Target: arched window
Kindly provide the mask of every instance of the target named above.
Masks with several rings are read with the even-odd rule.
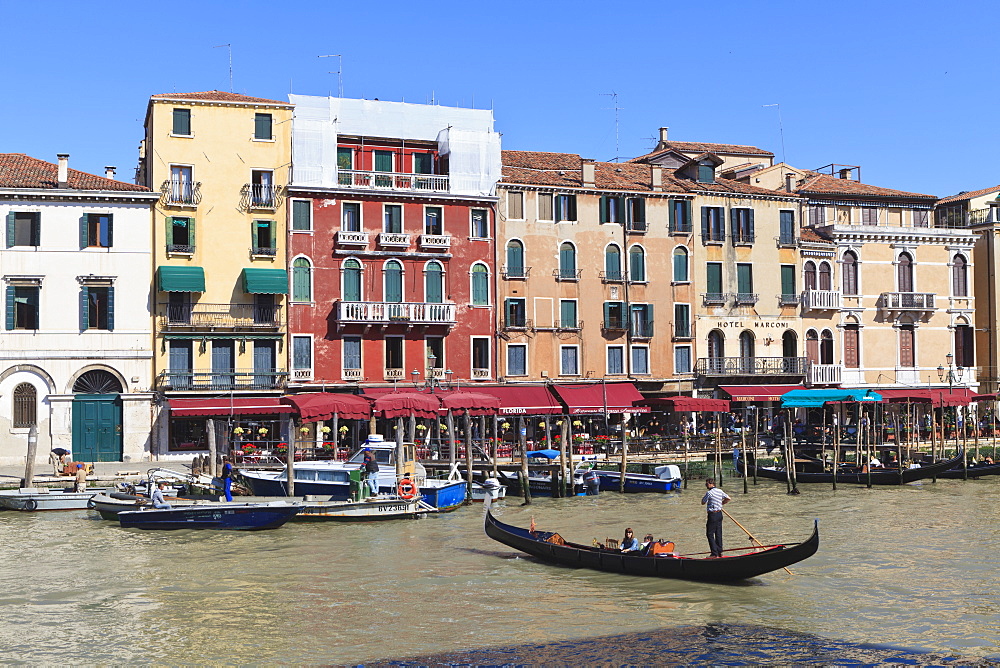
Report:
[[[575,247],[570,242],[565,242],[560,246],[559,263],[559,268],[560,278],[565,279],[576,279],[577,275],[576,252]]]
[[[858,295],[858,256],[852,251],[846,251],[843,257],[842,282],[843,292],[846,295]]]
[[[804,286],[805,290],[817,290],[817,282],[816,267],[815,263],[811,261],[807,261],[804,265]]]
[[[524,278],[524,248],[522,243],[517,240],[510,240],[507,245],[507,265],[506,270],[508,278]]]
[[[952,269],[953,291],[953,296],[960,297],[968,296],[967,263],[965,257],[959,254],[954,257]]]
[[[613,281],[618,281],[622,280],[621,252],[617,245],[610,244],[606,247],[605,254],[605,274],[606,280]]]
[[[311,264],[308,259],[300,257],[295,259],[293,263],[292,278],[292,300],[298,302],[312,302],[311,285]]]
[[[822,290],[828,291],[832,290],[832,281],[831,268],[829,262],[821,262],[819,266],[819,289]]]
[[[834,354],[834,344],[832,332],[829,330],[824,330],[822,333],[820,345],[820,364],[830,365],[833,364]]]
[[[477,264],[472,267],[472,303],[475,305],[489,305],[489,276],[487,267],[482,264]]]
[[[806,356],[809,363],[818,364],[820,359],[819,354],[819,339],[818,334],[815,330],[809,329],[806,334]]]
[[[782,355],[786,358],[794,358],[798,356],[797,347],[797,337],[794,331],[788,330],[782,335]]]
[[[708,365],[709,367],[707,371],[710,373],[721,373],[724,368],[724,361],[725,349],[724,336],[720,330],[714,330],[709,333],[707,341]]]
[[[689,276],[688,253],[686,249],[682,247],[677,247],[673,252],[673,280],[676,282],[685,282],[689,281]]]
[[[640,246],[633,246],[629,251],[629,264],[630,280],[634,282],[646,282],[646,266],[644,249]]]
[[[99,369],[95,369],[83,373],[75,382],[72,390],[74,394],[117,394],[123,391],[122,385],[116,376],[107,370]]]
[[[443,303],[443,267],[438,261],[431,261],[426,265],[425,272],[425,301],[429,303]]]
[[[912,258],[909,254],[904,252],[899,255],[897,266],[898,284],[898,292],[913,292],[913,271]]]
[[[29,383],[21,383],[15,387],[13,394],[13,428],[29,428],[37,424],[37,395],[35,387]]]
[[[743,331],[739,337],[740,359],[741,372],[747,374],[753,373],[755,369],[754,359],[755,355],[755,342],[753,333],[749,331]]]
[[[392,303],[401,303],[403,300],[403,269],[401,263],[396,260],[390,260],[385,264],[384,273],[384,301]]]
[[[361,278],[362,270],[362,265],[358,260],[352,259],[347,259],[343,265],[343,283],[342,296],[344,301],[353,302],[358,302],[362,301],[362,282]]]

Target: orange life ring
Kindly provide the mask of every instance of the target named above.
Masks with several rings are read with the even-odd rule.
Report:
[[[404,477],[399,482],[397,488],[398,495],[405,500],[410,500],[417,496],[417,490],[416,486],[408,477]]]

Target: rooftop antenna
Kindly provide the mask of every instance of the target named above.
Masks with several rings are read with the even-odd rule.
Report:
[[[225,44],[221,45],[218,45],[212,48],[221,48],[225,47],[228,49],[229,59],[229,80],[230,84],[229,88],[229,92],[233,93],[233,76],[232,55],[232,51],[231,44]]]
[[[774,104],[770,104],[762,105],[762,107],[777,107],[779,124],[779,130],[781,139],[782,153],[782,162],[787,164],[784,139],[783,132],[783,127],[782,120],[779,102]]]
[[[334,57],[338,58],[338,71],[328,71],[329,74],[338,74],[338,97],[343,97],[342,67],[342,54],[329,54],[327,55],[319,55],[318,58],[325,58]]]
[[[618,106],[618,96],[616,92],[612,91],[611,93],[601,94],[599,95],[612,97],[612,99],[614,106],[613,108],[615,112],[615,124],[616,146],[614,161],[618,162],[620,159],[619,122],[619,112],[623,109]]]

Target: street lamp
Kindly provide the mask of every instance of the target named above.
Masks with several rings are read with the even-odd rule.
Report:
[[[949,353],[946,356],[947,370],[941,364],[937,368],[939,380],[943,382],[947,378],[950,393],[955,383],[961,382],[965,369],[961,366],[953,367],[954,355]]]

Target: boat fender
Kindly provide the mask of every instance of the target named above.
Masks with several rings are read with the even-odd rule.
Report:
[[[417,489],[414,483],[407,477],[403,477],[399,482],[397,488],[398,495],[405,500],[413,499],[417,494]]]
[[[96,504],[95,499],[94,497],[90,497],[87,502],[87,508],[90,509],[94,509]]]
[[[29,511],[35,511],[37,508],[37,501],[34,499],[27,499],[24,506],[24,510]]]

